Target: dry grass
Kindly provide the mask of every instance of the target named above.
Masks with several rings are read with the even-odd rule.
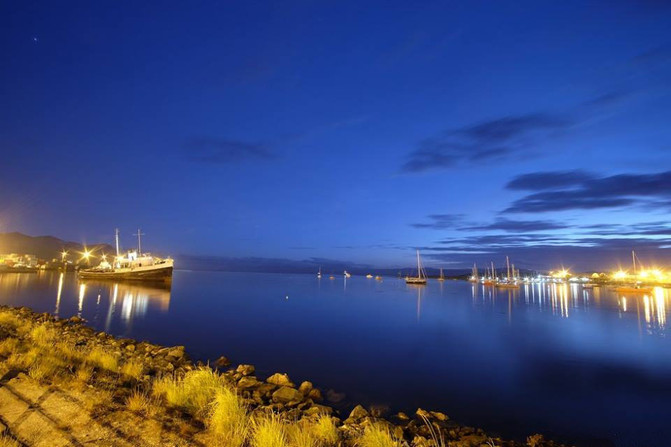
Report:
[[[126,400],[126,405],[128,410],[141,413],[149,417],[155,416],[159,409],[156,400],[146,392],[138,391],[134,391]]]
[[[41,354],[40,350],[36,348],[32,348],[26,352],[22,352],[20,346],[17,352],[12,353],[8,358],[6,362],[7,366],[11,369],[18,369],[27,370],[36,362],[38,358]]]
[[[57,342],[55,346],[58,351],[65,357],[73,361],[84,361],[85,357],[84,353],[76,349],[72,344],[65,342]]]
[[[227,387],[222,387],[216,390],[207,419],[207,426],[215,435],[218,442],[229,447],[235,447],[242,446],[247,438],[247,434],[250,421],[246,408],[243,406],[234,390]]]
[[[94,371],[92,367],[84,364],[82,364],[76,369],[75,376],[76,380],[84,384],[88,383],[91,379]]]
[[[49,379],[53,379],[62,374],[66,365],[64,361],[59,357],[42,351],[34,360],[28,371],[28,375],[35,380],[42,381]]]
[[[275,413],[274,415],[254,419],[252,427],[251,447],[290,447],[289,441],[285,424],[282,421]]]
[[[7,357],[13,354],[20,352],[21,345],[19,340],[15,338],[6,338],[0,342],[0,356]]]
[[[144,370],[144,366],[142,362],[135,359],[131,359],[123,364],[121,368],[121,374],[127,376],[136,380],[139,380],[143,375]]]
[[[92,349],[86,357],[86,362],[90,364],[101,368],[107,370],[114,372],[118,372],[118,357],[115,355],[99,347]]]
[[[318,445],[325,446],[333,446],[337,444],[339,440],[339,433],[334,421],[330,416],[324,415],[320,415],[318,419],[314,423],[310,425],[310,430],[318,442]]]
[[[21,444],[12,438],[4,434],[0,434],[0,447],[21,447]]]
[[[356,440],[356,446],[361,447],[400,447],[403,445],[399,441],[394,439],[387,426],[380,424],[376,424],[365,427],[364,431],[360,438]]]
[[[58,335],[54,329],[49,327],[45,323],[35,327],[30,331],[30,335],[33,340],[38,346],[42,346],[44,347],[53,345],[57,339]]]
[[[10,312],[0,311],[0,326],[7,328],[16,329],[24,325],[24,322],[20,320],[17,316]]]
[[[285,428],[291,447],[318,447],[320,444],[313,432],[312,427],[312,423],[307,421],[302,421],[294,424],[286,425]]]
[[[208,411],[210,404],[213,400],[218,390],[226,388],[224,378],[206,366],[192,371],[187,372],[182,378],[166,376],[154,382],[152,391],[155,396],[163,396],[169,405],[182,408],[194,414],[204,414]]]

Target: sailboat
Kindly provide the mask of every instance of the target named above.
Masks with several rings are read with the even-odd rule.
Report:
[[[405,280],[406,284],[426,285],[427,281],[427,278],[421,263],[419,252],[417,249],[417,270],[418,272],[417,277],[406,276]]]
[[[346,278],[350,278],[351,276],[352,275],[345,270],[344,273],[344,277]]]
[[[491,263],[491,269],[488,275],[488,277],[484,278],[483,279],[483,285],[488,286],[492,286],[497,282],[496,271],[494,267],[493,260]]]
[[[479,282],[479,276],[478,272],[477,265],[474,263],[471,276],[469,279],[470,282],[474,282],[475,283]]]
[[[443,272],[443,268],[440,268],[440,276],[438,278],[439,281],[445,281],[445,278]]]
[[[322,275],[321,271],[321,267],[320,265],[319,270],[317,276],[318,279],[321,279]]]
[[[506,257],[507,271],[507,275],[505,281],[497,282],[496,287],[501,288],[520,288],[519,284],[514,280],[514,272],[512,278],[511,275],[511,269],[508,255]],[[514,267],[513,270],[514,271]]]
[[[644,294],[651,293],[654,289],[651,287],[642,287],[635,283],[631,285],[623,285],[615,288],[616,292],[622,293],[639,294]],[[632,250],[632,256],[633,274],[634,278],[636,277],[637,269],[636,261],[637,257],[634,250]],[[641,264],[640,259],[638,264]]]

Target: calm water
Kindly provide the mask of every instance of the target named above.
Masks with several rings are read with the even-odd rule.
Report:
[[[671,306],[668,289],[658,289],[650,296],[620,296],[604,287],[586,291],[577,286],[534,285],[515,291],[483,289],[464,282],[431,282],[422,289],[391,277],[379,282],[361,277],[316,280],[315,276],[270,274],[175,271],[171,291],[124,284],[79,283],[72,273],[0,274],[0,304],[25,305],[65,317],[80,315],[96,328],[120,335],[170,345],[184,345],[196,359],[214,359],[223,354],[237,363],[253,363],[261,375],[287,371],[295,381],[310,380],[320,387],[346,393],[347,403],[384,404],[395,410],[413,411],[417,406],[442,410],[459,422],[482,427],[502,435],[520,438],[535,431],[587,445],[596,445],[598,439],[612,440],[618,446],[667,445],[671,436],[671,342],[667,325]]]

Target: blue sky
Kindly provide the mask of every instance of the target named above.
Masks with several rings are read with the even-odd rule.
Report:
[[[614,265],[636,247],[645,261],[669,261],[668,217],[671,193],[671,9],[663,2],[302,2],[113,2],[25,2],[4,2],[0,7],[0,42],[3,58],[0,74],[0,230],[52,235],[76,241],[111,241],[114,227],[120,227],[127,246],[136,227],[144,229],[147,247],[174,254],[305,260],[319,264],[332,260],[385,267],[412,263],[413,249],[420,247],[429,266],[460,267],[509,255],[522,267]]]

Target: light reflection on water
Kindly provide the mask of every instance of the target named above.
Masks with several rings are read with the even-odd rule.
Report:
[[[545,432],[594,446],[593,438],[615,439],[618,445],[661,445],[659,439],[671,439],[671,428],[667,427],[668,404],[671,400],[671,341],[667,335],[669,289],[656,288],[649,294],[619,294],[607,287],[584,288],[574,284],[526,284],[517,289],[499,289],[462,282],[430,280],[428,286],[409,286],[398,278],[385,278],[381,281],[359,277],[316,280],[315,276],[175,271],[172,290],[135,284],[79,282],[73,274],[49,273],[0,275],[0,304],[25,305],[65,317],[80,315],[99,330],[168,345],[184,345],[197,359],[212,360],[223,354],[240,363],[254,363],[260,375],[287,371],[295,381],[310,380],[320,386],[346,392],[350,403],[386,404],[397,410],[413,411],[418,406],[445,411],[456,420],[520,438],[533,432]]]

